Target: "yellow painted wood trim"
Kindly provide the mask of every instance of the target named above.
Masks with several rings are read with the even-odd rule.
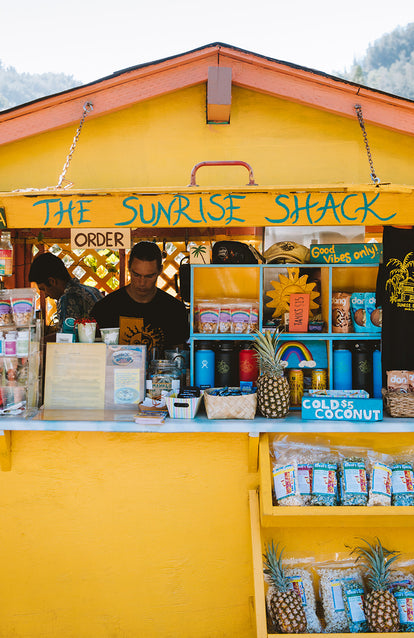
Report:
[[[0,193],[0,206],[9,228],[84,228],[86,233],[88,228],[165,228],[200,227],[286,226],[355,225],[373,226],[390,224],[397,225],[411,225],[414,217],[414,186],[388,185],[378,186],[357,184],[341,185],[320,185],[260,186],[211,188],[188,187],[176,188],[93,190],[34,190]]]
[[[274,526],[275,522],[275,517],[273,514],[272,489],[272,481],[271,464],[269,448],[269,435],[266,433],[260,435],[259,451],[259,455],[260,497],[260,511],[262,526],[265,520],[269,520]]]
[[[256,473],[258,469],[258,461],[259,441],[260,437],[259,433],[249,433],[248,442],[248,468],[250,473]]]
[[[263,574],[262,551],[260,521],[258,496],[256,490],[249,490],[249,499],[251,530],[252,547],[253,569],[255,596],[255,610],[257,638],[267,638],[267,629],[265,605],[264,583]]]
[[[11,432],[6,430],[0,430],[0,466],[2,471],[11,471]]]

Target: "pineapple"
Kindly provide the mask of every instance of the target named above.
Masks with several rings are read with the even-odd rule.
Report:
[[[255,349],[260,368],[260,375],[257,381],[257,399],[260,412],[267,418],[282,418],[289,412],[289,400],[290,396],[288,380],[284,377],[284,371],[280,357],[276,353],[279,337],[278,331],[272,334],[269,331],[264,334],[255,330],[255,340],[253,346]]]
[[[275,626],[279,629],[281,633],[305,633],[307,629],[307,624],[306,615],[300,595],[296,591],[289,587],[289,579],[285,576],[282,565],[282,559],[283,549],[278,553],[278,543],[275,548],[272,540],[271,545],[267,545],[264,557],[264,572],[266,576],[266,580],[270,583],[266,598],[268,611],[270,619]]]
[[[356,562],[361,559],[366,565],[368,569],[367,580],[371,589],[370,593],[365,598],[364,609],[367,621],[371,632],[396,632],[400,629],[398,603],[392,592],[387,589],[390,583],[392,571],[389,566],[401,555],[398,551],[385,549],[377,537],[376,542],[373,546],[364,539],[362,539],[368,547],[356,547],[350,552],[357,555]]]

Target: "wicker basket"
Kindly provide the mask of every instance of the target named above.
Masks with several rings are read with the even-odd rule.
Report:
[[[387,391],[383,390],[384,408],[391,417],[407,417],[411,418],[414,417],[414,392],[403,393],[395,391]]]
[[[206,412],[209,419],[254,419],[256,413],[257,399],[256,393],[228,396],[215,396],[211,394],[212,389],[204,390],[204,399]]]

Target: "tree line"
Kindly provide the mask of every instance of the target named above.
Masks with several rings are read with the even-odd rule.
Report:
[[[402,27],[398,27],[391,32],[383,35],[372,44],[370,44],[366,52],[362,58],[354,61],[349,71],[334,72],[334,75],[353,82],[409,99],[414,99],[414,22]]]

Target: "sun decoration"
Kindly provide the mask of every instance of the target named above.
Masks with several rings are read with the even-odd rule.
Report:
[[[272,301],[266,303],[267,306],[275,309],[272,316],[275,317],[283,316],[284,313],[289,311],[290,295],[294,293],[304,293],[310,295],[310,304],[309,309],[311,311],[320,307],[313,300],[320,295],[314,289],[317,283],[307,283],[308,275],[299,276],[299,268],[288,268],[288,276],[281,274],[279,276],[279,281],[271,281],[274,290],[266,291],[266,295],[272,298]]]

